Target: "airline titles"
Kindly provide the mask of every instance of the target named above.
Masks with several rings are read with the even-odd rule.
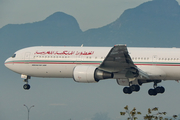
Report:
[[[37,52],[33,54],[47,55],[93,55],[94,53],[94,51],[82,51],[84,52],[76,51],[68,51],[66,50],[61,52],[55,51],[40,51],[42,52],[36,51]]]

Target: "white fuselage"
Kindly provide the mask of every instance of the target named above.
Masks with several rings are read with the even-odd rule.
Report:
[[[14,56],[9,58],[5,62],[5,66],[15,72],[21,74],[36,77],[43,77],[64,78],[73,78],[73,70],[75,66],[82,65],[88,65],[99,66],[105,58],[111,49],[111,47],[52,47],[48,46],[46,47],[31,47],[19,50],[20,51],[15,52]],[[180,48],[143,48],[131,47],[127,49],[132,60],[137,67],[143,71],[151,77],[151,79],[174,80],[180,80]],[[119,76],[115,74],[114,78],[118,78]]]

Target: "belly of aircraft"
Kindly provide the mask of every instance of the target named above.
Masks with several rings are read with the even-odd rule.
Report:
[[[138,66],[138,68],[139,68],[150,76],[150,79],[154,79],[169,80],[179,80],[180,78],[180,67],[178,66]]]

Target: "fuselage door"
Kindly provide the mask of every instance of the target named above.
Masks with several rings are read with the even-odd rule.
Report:
[[[77,56],[76,59],[76,64],[82,64],[83,57],[81,56]]]
[[[157,64],[157,55],[153,55],[152,58],[152,64],[155,65]]]
[[[29,60],[30,59],[30,55],[31,53],[30,52],[26,52],[24,58],[25,60]]]

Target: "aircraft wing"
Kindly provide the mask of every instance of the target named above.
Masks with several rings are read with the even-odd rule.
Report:
[[[133,62],[128,52],[126,45],[115,45],[110,51],[104,60],[100,65],[98,68],[104,71],[110,72],[113,73],[117,73],[126,74],[124,75],[128,78],[134,78],[139,76],[140,75],[147,78],[148,76],[139,69],[137,67]]]

